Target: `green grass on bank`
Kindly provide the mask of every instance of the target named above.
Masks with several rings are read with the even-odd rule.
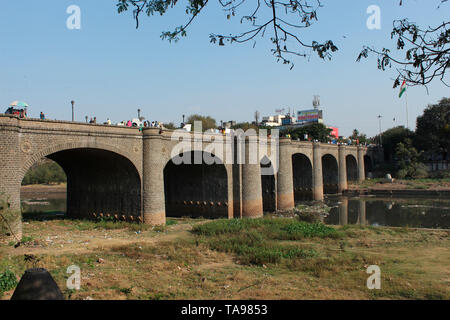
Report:
[[[330,227],[322,224],[301,222],[292,218],[265,218],[252,220],[206,220],[169,219],[165,227],[166,232],[144,232],[138,237],[129,237],[128,226],[141,226],[137,224],[71,220],[31,221],[24,225],[24,240],[33,241],[18,248],[0,243],[0,275],[4,273],[4,299],[9,299],[13,291],[8,283],[13,277],[6,274],[10,270],[18,280],[26,269],[35,266],[33,261],[28,261],[25,254],[36,255],[36,266],[48,269],[62,290],[66,287],[67,267],[74,264],[80,266],[83,277],[81,291],[64,290],[67,299],[190,299],[401,299],[449,299],[447,276],[449,231],[443,230],[423,230],[352,225]],[[382,290],[368,290],[366,286],[367,276],[366,267],[376,264],[382,269]],[[105,241],[103,227],[126,226],[116,232],[108,232],[111,241]],[[56,234],[55,244],[45,245],[47,236]],[[84,241],[100,240],[87,247]],[[90,232],[78,232],[81,226]],[[193,232],[188,232],[189,225],[193,225]],[[181,227],[169,225],[178,223]]]
[[[293,241],[309,238],[326,238],[339,239],[345,236],[343,233],[338,231],[332,227],[319,223],[311,223],[301,222],[294,219],[284,218],[263,218],[261,219],[249,219],[219,220],[200,225],[194,226],[192,232],[200,237],[200,241],[205,242],[211,249],[223,252],[232,253],[236,254],[241,262],[245,264],[252,264],[261,265],[269,263],[280,263],[289,260],[305,259],[306,258],[317,256],[317,252],[312,248],[306,248]]]
[[[157,231],[165,231],[166,226],[177,225],[178,221],[174,219],[167,219],[165,226],[153,226],[135,222],[118,221],[111,217],[98,218],[94,220],[84,219],[72,219],[59,212],[24,212],[22,215],[23,221],[27,222],[36,221],[49,221],[58,220],[58,223],[62,226],[69,226],[73,229],[82,231],[93,230],[114,230],[127,229],[134,232],[150,230],[151,229]]]

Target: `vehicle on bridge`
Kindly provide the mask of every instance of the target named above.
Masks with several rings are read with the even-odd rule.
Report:
[[[5,114],[16,115],[20,117],[21,118],[25,118],[27,117],[27,113],[26,109],[16,109],[12,107],[9,107],[5,112]]]
[[[18,116],[21,118],[26,118],[27,116],[27,107],[29,107],[30,106],[26,103],[21,101],[14,101],[8,106],[10,107],[6,110],[5,114],[17,115]]]
[[[126,121],[122,121],[118,123],[117,122],[117,126],[134,127],[143,127],[144,125],[144,124],[140,119],[134,118],[131,120]]]

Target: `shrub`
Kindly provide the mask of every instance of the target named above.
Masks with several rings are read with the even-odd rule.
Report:
[[[417,162],[408,165],[399,170],[398,171],[396,175],[398,179],[422,179],[428,177],[428,173],[426,167],[423,163]]]
[[[440,179],[450,179],[450,169],[446,169],[448,170],[443,170],[435,171],[429,174],[430,179],[431,178]]]
[[[307,223],[288,218],[262,218],[260,219],[248,219],[218,220],[200,225],[194,226],[192,232],[200,236],[202,240],[213,250],[238,254],[240,263],[261,265],[269,263],[278,263],[307,258],[318,255],[313,249],[306,249],[294,243],[290,245],[279,240],[296,240],[315,237],[324,238],[336,238],[341,237],[341,233],[339,233],[333,228],[320,223]]]
[[[0,237],[5,236],[11,236],[15,235],[17,237],[21,237],[21,214],[19,211],[15,211],[10,209],[9,199],[4,193],[0,193]]]
[[[333,228],[325,225],[321,223],[312,223],[300,222],[296,222],[283,227],[281,230],[285,232],[281,237],[286,237],[283,239],[290,240],[296,240],[304,238],[315,237],[319,237],[323,238],[328,237],[337,238],[341,235]]]
[[[17,285],[17,281],[16,277],[14,273],[8,270],[4,271],[6,272],[0,274],[0,292],[3,292],[8,291],[12,289]]]

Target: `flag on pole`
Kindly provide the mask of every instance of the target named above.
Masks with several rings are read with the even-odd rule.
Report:
[[[406,80],[404,80],[400,88],[399,98],[401,98],[403,94],[406,90]]]

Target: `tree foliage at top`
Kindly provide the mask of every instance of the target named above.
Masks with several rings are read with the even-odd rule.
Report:
[[[204,116],[196,114],[195,114],[188,117],[187,123],[193,125],[195,121],[200,121],[202,124],[202,129],[204,130],[213,129],[217,128],[217,124],[215,119],[209,116]]]
[[[248,25],[247,29],[240,33],[227,35],[214,33],[210,33],[210,41],[221,46],[227,43],[240,43],[253,42],[254,46],[257,38],[267,36],[272,44],[272,52],[278,61],[290,65],[291,69],[294,65],[289,57],[296,56],[308,57],[307,51],[313,50],[321,59],[331,59],[332,53],[337,51],[338,47],[330,39],[323,42],[315,40],[307,43],[300,34],[318,20],[318,9],[323,6],[321,0],[217,0],[224,12],[227,19],[239,18],[239,23]],[[394,20],[391,39],[396,39],[398,55],[385,48],[379,50],[369,46],[364,46],[357,59],[367,58],[371,53],[378,56],[378,68],[382,70],[395,66],[398,73],[393,85],[395,89],[404,79],[409,86],[421,85],[425,86],[437,78],[447,85],[445,78],[447,69],[450,63],[450,22],[443,21],[439,26],[423,28],[405,18],[401,20]],[[178,0],[117,0],[117,9],[120,14],[132,8],[137,29],[142,14],[149,16],[157,14],[163,15],[170,9],[178,4]],[[205,10],[209,0],[187,0],[186,11],[188,17],[187,21],[172,31],[166,31],[161,34],[161,38],[171,41],[177,41],[187,35],[187,30],[198,15]],[[439,0],[439,8],[449,0]],[[400,0],[400,7],[404,0]]]
[[[62,168],[55,162],[47,160],[42,163],[35,165],[26,173],[24,178],[21,185],[43,184],[58,183],[63,183],[67,181],[66,175]]]
[[[388,161],[393,161],[394,159],[395,151],[398,143],[404,143],[408,139],[413,139],[415,135],[414,136],[414,132],[402,126],[398,126],[387,130],[382,133],[382,145],[384,150],[385,160]],[[379,141],[379,136],[377,136],[375,140]]]
[[[251,0],[217,0],[225,13],[227,19],[234,19],[238,14],[240,23],[248,25],[247,31],[229,35],[210,33],[210,42],[222,46],[226,43],[240,43],[251,42],[255,45],[255,38],[268,36],[273,46],[271,50],[277,60],[289,65],[294,66],[292,61],[287,57],[294,56],[306,57],[305,49],[314,51],[322,59],[331,59],[331,53],[339,50],[330,39],[322,43],[315,41],[308,43],[301,39],[298,31],[310,27],[318,18],[318,10],[322,5],[320,0],[253,0],[253,8],[246,12],[239,15],[238,10],[243,8],[244,3],[248,4]],[[117,6],[119,14],[133,8],[133,16],[136,21],[136,28],[139,28],[139,19],[142,14],[149,16],[156,14],[164,15],[168,10],[178,4],[178,0],[118,0]],[[161,38],[171,41],[176,41],[187,35],[187,30],[194,20],[208,5],[209,0],[187,0],[186,13],[188,17],[187,22],[171,31],[166,31],[161,34]]]
[[[259,126],[253,123],[247,122],[240,122],[242,123],[238,123],[230,127],[235,130],[241,129],[244,131],[250,130],[254,130],[259,133],[259,129],[267,129],[267,128],[263,126]]]
[[[361,133],[356,129],[354,129],[351,136],[349,137],[353,140],[357,141],[361,144],[364,144],[369,142],[369,139],[368,139],[366,134]]]
[[[442,98],[438,104],[428,106],[424,111],[423,115],[417,118],[416,139],[415,143],[418,148],[425,151],[429,154],[434,153],[441,154],[444,160],[447,156],[450,149],[450,98]]]
[[[313,123],[315,124],[307,125],[302,127],[296,128],[289,128],[282,133],[289,134],[293,140],[305,140],[304,137],[306,133],[309,139],[313,140],[317,140],[321,142],[326,143],[330,140],[330,136],[332,129],[327,128],[324,124],[320,123]]]
[[[421,162],[422,158],[422,152],[417,151],[417,149],[413,147],[411,139],[407,138],[403,142],[399,142],[396,146],[395,150],[395,154],[397,169],[397,177],[402,179],[405,178],[425,178],[427,175],[427,171],[425,165]]]
[[[391,39],[396,39],[396,48],[399,54],[393,54],[389,48],[376,49],[369,46],[365,46],[359,55],[357,61],[367,57],[371,53],[378,56],[377,63],[380,70],[386,70],[394,65],[398,74],[393,86],[395,89],[405,79],[407,86],[426,85],[436,78],[440,79],[446,86],[450,86],[445,79],[447,69],[450,65],[450,22],[443,22],[438,26],[423,28],[407,19],[394,20],[391,35]],[[440,4],[438,8],[448,0],[439,0]],[[403,56],[400,52],[404,52]]]

